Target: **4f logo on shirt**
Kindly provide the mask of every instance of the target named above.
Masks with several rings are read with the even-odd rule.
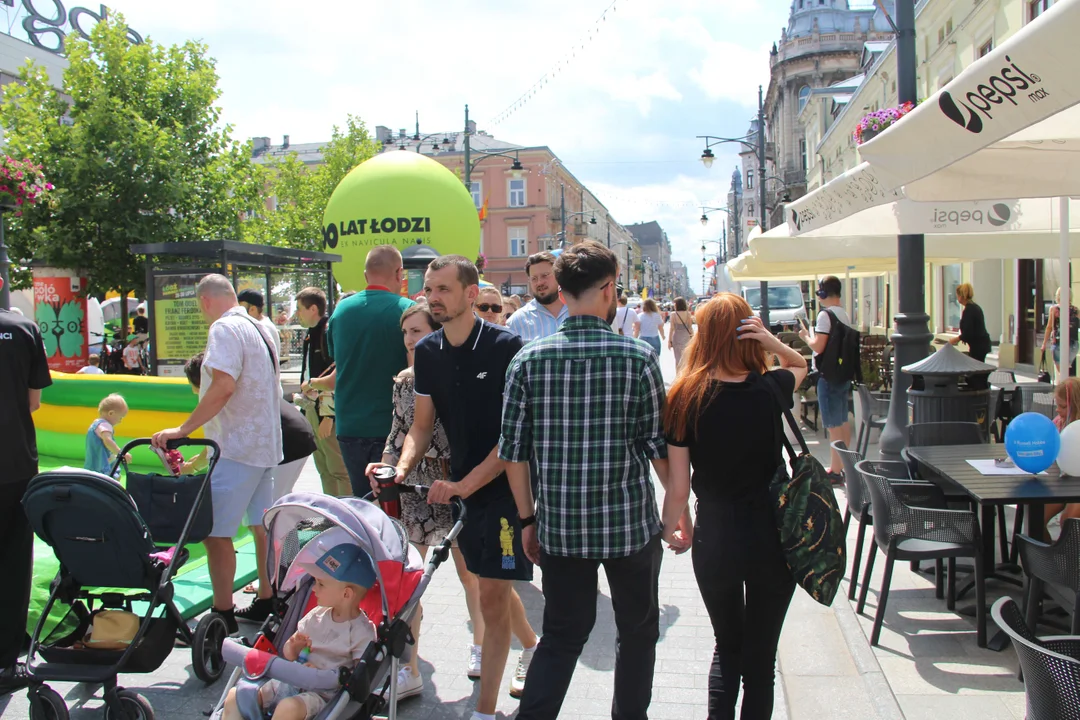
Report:
[[[488,373],[485,371],[480,373],[476,376],[477,378],[478,379],[485,379]]]

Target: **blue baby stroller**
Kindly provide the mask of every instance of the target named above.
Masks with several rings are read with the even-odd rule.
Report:
[[[176,477],[127,473],[128,491],[111,476],[83,469],[67,468],[39,474],[30,482],[22,504],[36,535],[51,546],[61,566],[51,586],[50,596],[35,629],[26,663],[29,679],[30,716],[34,720],[68,720],[69,713],[61,695],[43,683],[54,681],[104,684],[105,720],[154,720],[154,710],[143,695],[118,687],[118,673],[151,673],[161,666],[179,639],[192,647],[194,674],[208,684],[217,680],[225,670],[220,648],[229,632],[222,617],[209,612],[192,632],[174,603],[172,579],[190,555],[183,545],[205,539],[213,523],[209,487],[220,450],[214,441],[185,439],[169,446],[208,446],[212,451],[206,475]],[[98,648],[84,641],[96,615],[105,610],[127,613],[142,607],[136,633],[115,649]],[[52,610],[57,603],[69,607],[67,614],[43,637]],[[132,441],[121,450],[117,462],[135,447],[151,444],[149,438]]]

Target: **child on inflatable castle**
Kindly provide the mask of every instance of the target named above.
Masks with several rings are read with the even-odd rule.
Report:
[[[124,398],[120,395],[115,393],[107,396],[100,401],[98,408],[99,416],[91,424],[86,435],[84,468],[104,474],[109,476],[114,460],[121,450],[114,437],[115,427],[119,425],[128,413],[128,407]],[[129,453],[124,459],[130,463],[131,458]]]
[[[368,555],[357,545],[343,543],[333,547],[313,563],[299,563],[314,579],[314,592],[318,605],[299,621],[296,632],[285,644],[282,652],[284,659],[322,669],[335,669],[342,666],[350,666],[362,656],[369,643],[376,638],[375,627],[358,605],[376,581],[375,570]],[[270,680],[258,690],[258,701],[261,711],[273,710],[272,720],[309,720],[320,712],[332,695],[298,689],[276,680]],[[222,720],[242,720],[234,688],[227,697]]]

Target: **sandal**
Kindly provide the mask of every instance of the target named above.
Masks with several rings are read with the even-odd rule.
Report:
[[[250,583],[244,587],[242,591],[245,594],[257,594],[257,590],[255,584],[256,583]]]

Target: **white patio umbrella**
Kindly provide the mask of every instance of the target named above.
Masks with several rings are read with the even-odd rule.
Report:
[[[788,223],[793,236],[818,229],[868,208],[905,198],[926,201],[985,200],[999,198],[1080,196],[1080,108],[1080,73],[1076,73],[1076,37],[1080,36],[1080,0],[1061,0],[992,52],[972,64],[944,88],[878,136],[859,147],[863,163],[787,207]],[[1060,202],[1060,257],[1063,268],[1069,268],[1069,202]],[[1062,306],[1069,306],[1069,282],[1062,282]],[[1068,313],[1061,313],[1061,337],[1067,337]],[[1067,368],[1068,353],[1062,353],[1061,371]]]

